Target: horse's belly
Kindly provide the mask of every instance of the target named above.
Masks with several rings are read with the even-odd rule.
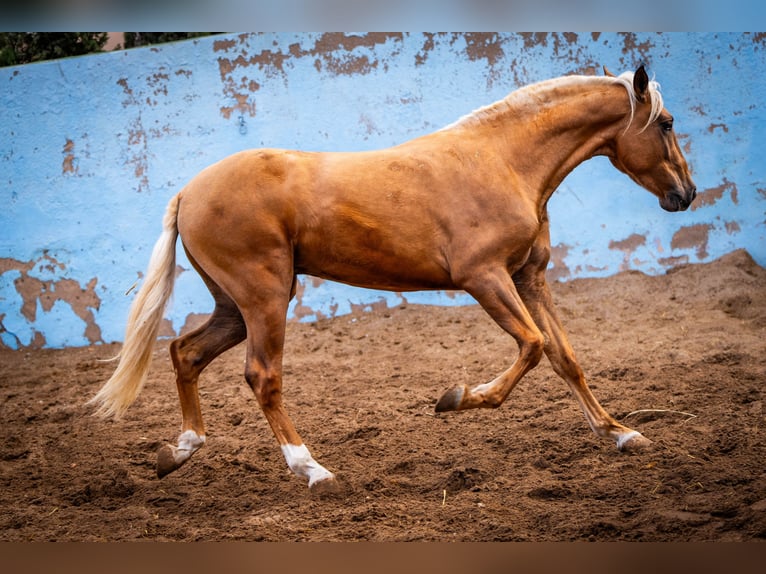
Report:
[[[296,272],[367,288],[400,291],[407,291],[454,288],[448,272],[433,259],[430,253],[418,258],[409,253],[386,253],[363,245],[350,246],[344,241],[339,241],[325,244],[322,249],[304,248],[297,246],[295,256],[295,268]]]

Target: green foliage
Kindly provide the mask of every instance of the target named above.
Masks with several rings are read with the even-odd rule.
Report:
[[[0,36],[0,67],[26,64],[40,61],[102,52],[108,40],[108,33],[104,32],[26,33],[18,32],[2,32]],[[118,46],[117,49],[132,48],[201,37],[212,34],[205,32],[124,32],[124,45]]]
[[[12,32],[0,33],[0,66],[7,66],[25,64],[46,60],[82,55],[95,52],[101,52],[108,39],[108,34],[104,32],[78,32],[48,33],[36,32],[32,33]]]
[[[213,33],[205,32],[125,32],[124,37],[125,41],[124,48],[132,48],[161,43],[171,42],[196,38],[210,35]]]

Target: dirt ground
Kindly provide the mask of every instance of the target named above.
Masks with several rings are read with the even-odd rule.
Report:
[[[593,435],[569,391],[545,360],[523,380],[500,409],[434,414],[434,405],[441,393],[457,383],[485,383],[511,364],[516,346],[478,307],[438,308],[410,305],[308,324],[289,324],[285,357],[285,401],[313,456],[337,474],[343,486],[338,496],[317,496],[290,473],[242,375],[243,347],[237,347],[215,361],[202,376],[202,402],[209,440],[187,465],[160,481],[155,476],[155,451],[179,433],[180,415],[166,342],[158,343],[148,386],[121,422],[108,422],[92,417],[84,403],[109,376],[115,364],[101,361],[117,353],[117,345],[59,350],[0,352],[2,431],[0,438],[0,541],[218,541],[222,540],[273,541],[763,541],[766,536],[766,440],[762,394],[766,377],[766,272],[741,250],[710,264],[685,266],[658,278],[630,271],[607,279],[577,280],[552,286],[560,313],[594,393],[610,413],[655,441],[649,451],[629,455]]]

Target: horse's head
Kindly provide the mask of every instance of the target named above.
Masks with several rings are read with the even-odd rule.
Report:
[[[696,187],[692,179],[685,159],[678,144],[673,127],[673,117],[664,107],[657,83],[649,80],[645,68],[641,65],[634,74],[626,73],[620,76],[628,91],[631,102],[631,123],[615,139],[609,156],[614,166],[659,198],[660,206],[669,212],[686,210],[696,196]]]

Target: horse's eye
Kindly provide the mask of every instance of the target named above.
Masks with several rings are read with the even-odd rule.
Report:
[[[664,132],[671,132],[673,129],[673,122],[672,120],[668,120],[661,123],[661,127]]]

